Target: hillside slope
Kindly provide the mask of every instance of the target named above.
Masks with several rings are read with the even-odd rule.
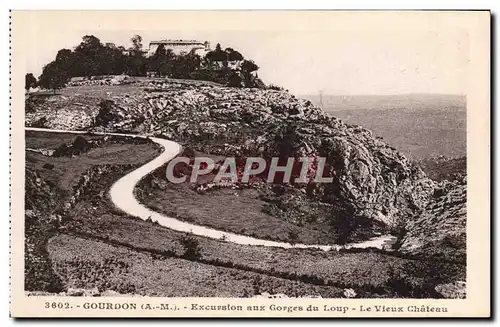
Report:
[[[425,210],[437,184],[425,175],[419,166],[366,130],[355,125],[349,125],[327,114],[307,100],[298,99],[287,92],[274,90],[229,88],[221,86],[178,82],[151,81],[140,85],[134,85],[128,93],[122,86],[110,87],[106,95],[93,96],[91,92],[84,93],[75,88],[71,96],[71,88],[67,89],[64,96],[55,96],[35,104],[26,119],[28,125],[40,124],[40,120],[49,128],[67,128],[76,122],[75,128],[114,131],[123,131],[154,135],[174,140],[194,150],[214,155],[246,157],[252,156],[271,157],[326,157],[325,177],[333,177],[333,184],[297,184],[292,186],[303,191],[304,196],[311,200],[330,204],[333,209],[328,213],[332,220],[348,220],[354,217],[373,219],[384,223],[395,231],[405,227],[408,221]],[[67,115],[52,116],[56,110],[67,110]]]

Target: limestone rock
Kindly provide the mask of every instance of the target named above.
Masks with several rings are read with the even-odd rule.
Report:
[[[466,213],[467,191],[467,184],[465,178],[464,180],[452,182],[444,181],[439,184],[434,191],[431,199],[423,211],[407,221],[406,226],[407,233],[402,242],[400,251],[414,255],[437,256],[443,259],[448,260],[461,261],[465,262],[466,254],[466,225],[467,217]]]
[[[347,124],[331,116],[307,100],[299,99],[283,90],[226,87],[199,81],[194,82],[148,81],[136,81],[134,90],[125,95],[107,97],[106,124],[99,118],[102,98],[74,94],[65,99],[56,96],[50,101],[33,104],[26,120],[28,126],[45,117],[49,128],[76,129],[80,128],[147,134],[172,139],[201,152],[224,156],[297,157],[326,158],[325,173],[334,180],[329,184],[317,184],[299,185],[311,199],[334,205],[339,214],[348,217],[357,216],[377,220],[389,226],[404,226],[409,231],[401,249],[411,252],[413,248],[423,249],[423,243],[435,243],[449,233],[442,230],[457,220],[451,217],[465,216],[465,209],[457,203],[451,206],[446,205],[445,213],[431,208],[429,201],[440,207],[433,198],[438,183],[429,179],[417,164],[361,127]],[[455,231],[461,230],[464,219],[459,218],[459,228],[449,227]],[[452,232],[450,237],[462,237],[460,232]],[[457,211],[449,211],[457,205]],[[136,91],[142,85],[144,89]]]
[[[466,282],[462,281],[457,281],[453,283],[443,284],[437,285],[435,288],[436,292],[437,292],[447,299],[465,299],[466,297]]]

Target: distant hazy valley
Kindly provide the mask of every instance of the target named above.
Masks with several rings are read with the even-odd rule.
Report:
[[[438,156],[459,157],[466,155],[466,96],[421,94],[410,94],[412,95],[380,96],[342,96],[322,95],[322,102],[319,95],[307,95],[301,96],[312,101],[315,105],[322,106],[325,111],[347,123],[359,125],[372,131],[374,135],[380,137],[403,153],[415,159]]]

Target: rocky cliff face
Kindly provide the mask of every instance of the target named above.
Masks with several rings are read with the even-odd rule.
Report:
[[[322,111],[306,100],[298,99],[287,92],[274,90],[228,88],[212,86],[188,86],[180,84],[160,84],[136,98],[116,98],[108,111],[114,118],[109,122],[108,127],[159,135],[182,142],[199,151],[218,155],[278,157],[326,157],[326,174],[335,180],[330,184],[307,185],[308,194],[323,202],[339,204],[340,215],[355,215],[379,220],[390,225],[397,225],[399,220],[424,207],[435,184],[415,165],[394,149],[375,137],[368,131],[358,126],[348,125]]]
[[[420,168],[394,149],[372,135],[370,131],[354,125],[349,125],[327,114],[306,100],[298,99],[286,91],[271,90],[230,88],[212,85],[196,85],[179,83],[150,82],[143,91],[115,96],[111,95],[97,105],[95,98],[83,109],[92,118],[83,123],[79,120],[78,127],[142,133],[162,136],[187,145],[196,150],[212,154],[237,156],[326,157],[326,176],[333,177],[333,183],[316,185],[295,185],[306,189],[309,196],[323,202],[336,204],[339,211],[333,215],[354,215],[378,220],[392,226],[398,226],[416,212],[423,210],[434,190],[435,182],[426,177]],[[50,116],[50,128],[67,128],[69,117],[59,118]],[[76,107],[75,103],[86,103],[77,97],[62,99],[66,106]],[[28,124],[41,118],[34,113],[26,115]]]
[[[411,254],[437,258],[447,261],[456,261],[465,263],[466,257],[466,227],[467,215],[466,217],[467,187],[466,178],[450,182],[448,181],[441,182],[436,188],[431,199],[422,213],[415,216],[406,223],[406,227],[407,233],[403,239],[401,246],[400,251]]]

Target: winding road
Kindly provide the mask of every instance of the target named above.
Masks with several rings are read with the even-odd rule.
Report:
[[[182,150],[182,146],[175,142],[159,138],[130,134],[99,132],[90,132],[94,135],[105,135],[129,137],[149,139],[162,147],[164,151],[159,156],[121,178],[113,184],[110,190],[110,197],[112,202],[120,209],[130,215],[145,220],[150,219],[165,227],[178,231],[215,239],[224,239],[225,241],[243,245],[248,245],[272,247],[287,248],[300,248],[304,249],[311,248],[321,249],[325,251],[336,250],[344,248],[370,248],[368,247],[383,248],[395,242],[395,237],[390,235],[385,235],[362,242],[343,245],[321,245],[293,244],[255,238],[243,235],[231,233],[185,222],[179,220],[154,211],[139,203],[134,194],[134,188],[141,179],[179,154]],[[78,131],[58,130],[26,127],[26,131],[35,131],[57,133],[84,134],[90,134],[86,131]]]

